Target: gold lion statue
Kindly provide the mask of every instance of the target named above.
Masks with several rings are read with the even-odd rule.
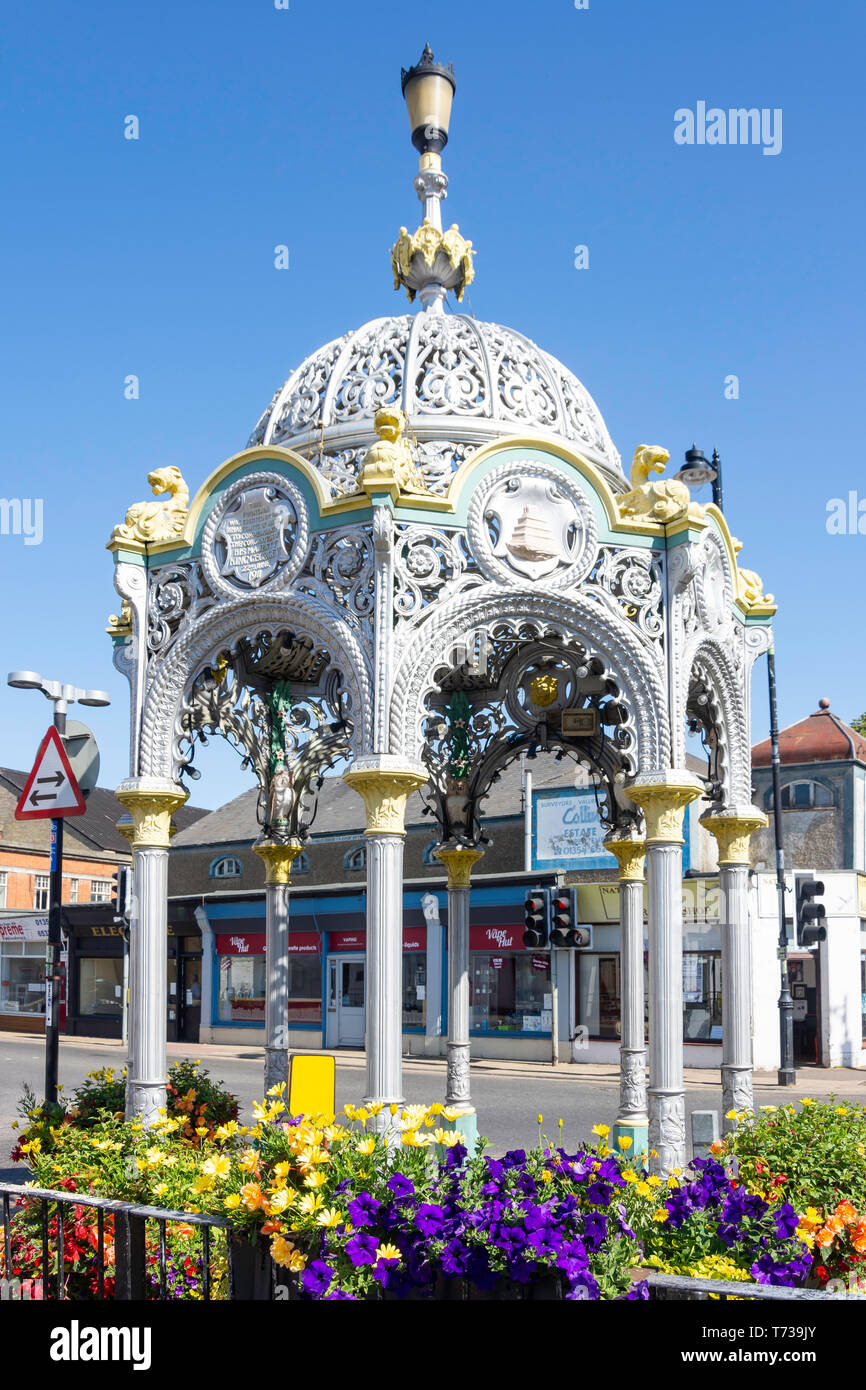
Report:
[[[111,542],[132,541],[143,543],[172,540],[182,535],[188,512],[189,490],[177,466],[170,466],[150,472],[147,478],[154,495],[161,500],[134,503],[127,511],[124,523],[118,524],[112,532]]]

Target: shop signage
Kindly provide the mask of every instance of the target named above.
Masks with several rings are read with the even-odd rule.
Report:
[[[470,926],[470,951],[488,951],[523,950],[522,928],[515,924],[502,927],[498,926]]]
[[[496,957],[491,957],[489,963],[491,968],[495,970],[502,970],[504,963],[504,958],[500,956]]]
[[[548,956],[536,956],[532,957],[531,962],[532,968],[537,971],[546,972],[550,970],[550,960]]]
[[[23,941],[48,940],[48,916],[32,918],[28,917],[14,918],[15,917],[0,918],[0,941]]]
[[[238,955],[264,955],[266,951],[266,933],[232,933],[216,935],[216,953],[221,956]],[[288,955],[317,955],[320,951],[321,935],[317,932],[288,932]]]
[[[532,866],[533,870],[600,869],[617,869],[617,860],[605,850],[603,841],[609,832],[602,824],[598,813],[594,790],[585,788],[562,788],[534,793],[532,800]],[[683,870],[690,868],[689,819],[688,813],[684,818]]]
[[[364,951],[366,947],[366,931],[331,931],[329,935],[330,953],[354,951]],[[427,951],[427,927],[403,928],[403,951]]]

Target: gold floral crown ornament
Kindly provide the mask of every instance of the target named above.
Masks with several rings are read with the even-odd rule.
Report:
[[[464,239],[455,224],[443,232],[426,216],[420,227],[410,235],[406,227],[401,227],[399,236],[391,251],[391,259],[395,290],[404,285],[410,302],[414,301],[417,293],[428,285],[437,285],[454,292],[458,301],[462,300],[464,291],[474,278],[473,248],[471,242]]]

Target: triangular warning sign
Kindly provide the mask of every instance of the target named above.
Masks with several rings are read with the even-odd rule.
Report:
[[[28,778],[15,811],[15,819],[53,818],[81,815],[86,812],[86,804],[71,768],[68,758],[57,730],[52,726],[47,731],[40,745],[33,768]]]

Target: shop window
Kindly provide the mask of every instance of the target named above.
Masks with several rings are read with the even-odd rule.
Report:
[[[321,1025],[322,1014],[321,1003],[322,982],[321,977],[321,959],[319,955],[299,956],[290,956],[289,967],[289,994],[288,1013],[290,1025],[298,1024]]]
[[[426,951],[403,951],[403,990],[402,1023],[403,1029],[422,1029],[426,1027]]]
[[[49,903],[50,876],[37,874],[35,878],[34,909],[44,911],[48,909]]]
[[[112,879],[93,879],[91,882],[91,894],[90,901],[93,903],[107,903],[111,901],[111,896],[113,884]]]
[[[242,865],[239,859],[233,856],[223,856],[212,862],[209,873],[211,878],[238,878],[242,876]]]
[[[537,1034],[552,1031],[552,1005],[549,956],[524,952],[506,952],[500,955],[478,952],[472,953],[470,982],[471,1030],[484,1033],[517,1032]]]
[[[619,1039],[621,1035],[621,989],[620,958],[618,953],[603,954],[578,952],[577,957],[578,979],[578,1022],[587,1027],[590,1039]],[[722,1041],[721,957],[719,952],[684,952],[682,957],[683,985],[683,1038],[685,1043]],[[645,965],[644,975],[645,1024],[648,1023],[648,979]]]
[[[7,942],[0,947],[0,1014],[44,1015],[46,948],[41,942]]]
[[[219,1004],[218,1015],[221,1022],[246,1022],[265,1023],[266,983],[266,959],[264,955],[232,955],[219,957]]]
[[[122,989],[123,959],[118,956],[85,957],[79,957],[79,1013],[83,1016],[97,1016],[120,1017],[122,1010]]]
[[[360,872],[366,870],[367,855],[366,846],[360,846],[346,853],[343,860],[343,865],[344,871],[353,872]]]

